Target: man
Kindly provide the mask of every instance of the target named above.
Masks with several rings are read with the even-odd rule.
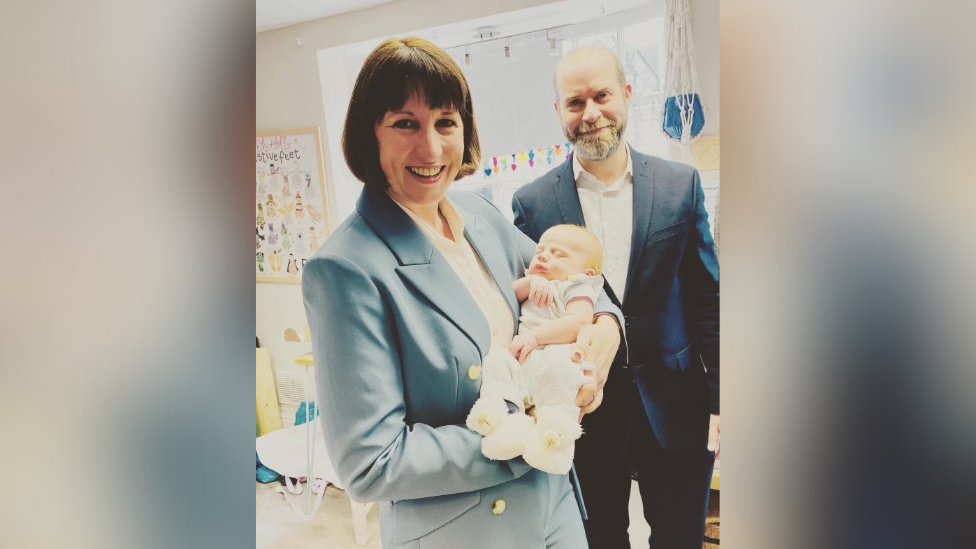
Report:
[[[690,166],[641,154],[622,142],[632,89],[625,81],[620,61],[610,50],[588,47],[570,51],[555,70],[556,111],[568,140],[575,145],[572,158],[520,190],[513,197],[515,224],[534,241],[550,226],[565,223],[584,225],[596,234],[604,248],[606,291],[625,313],[627,342],[610,368],[596,372],[602,405],[583,419],[584,436],[578,441],[575,463],[588,516],[586,531],[590,549],[628,548],[628,506],[632,470],[636,472],[646,519],[651,528],[650,548],[701,547],[710,481],[719,442],[719,291],[718,266],[698,172]]]

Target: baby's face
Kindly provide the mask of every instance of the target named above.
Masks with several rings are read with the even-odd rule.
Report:
[[[554,227],[544,233],[539,242],[527,273],[542,276],[549,280],[566,280],[570,275],[582,273],[592,275],[594,270],[584,267],[588,257],[585,246],[574,232],[561,227]]]

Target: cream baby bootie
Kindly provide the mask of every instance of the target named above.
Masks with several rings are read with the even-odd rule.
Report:
[[[577,421],[579,409],[572,405],[538,406],[535,411],[536,421],[531,435],[527,440],[522,454],[526,462],[533,467],[551,474],[566,474],[571,469],[575,448],[575,442],[582,434],[582,428]]]

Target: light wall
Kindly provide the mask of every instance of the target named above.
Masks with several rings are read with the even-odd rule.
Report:
[[[342,120],[325,120],[317,51],[324,49],[458,22],[553,3],[554,0],[505,0],[483,1],[397,0],[390,3],[359,11],[261,33],[256,35],[256,124],[258,129],[322,126],[323,149],[329,150],[327,124],[341,124]],[[290,327],[301,333],[306,324],[300,286],[296,284],[258,283],[256,289],[257,334],[263,347],[269,347],[275,368],[298,369],[292,362],[295,355],[311,350],[309,345],[284,342],[283,331]],[[705,134],[718,134],[719,104],[718,0],[691,0],[693,28],[702,93],[710,114],[704,129]],[[337,218],[335,189],[329,189],[329,200],[333,227],[343,220]],[[332,173],[331,162],[340,160],[325,156],[326,173]],[[341,194],[358,193],[358,189],[340,189]]]
[[[692,23],[692,31],[696,54],[697,71],[701,88],[701,94],[706,107],[706,122],[702,131],[702,135],[720,135],[720,129],[720,73],[720,57],[719,40],[720,36],[719,21],[719,0],[690,0]]]

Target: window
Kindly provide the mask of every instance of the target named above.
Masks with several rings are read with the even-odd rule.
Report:
[[[476,191],[492,200],[503,214],[512,219],[511,198],[515,191],[563,162],[569,149],[554,107],[553,71],[561,56],[575,47],[597,44],[614,50],[621,59],[627,80],[634,85],[625,140],[643,153],[669,157],[668,141],[661,129],[666,41],[664,2],[653,2],[610,15],[570,25],[561,25],[551,35],[561,44],[554,56],[546,31],[554,23],[541,16],[534,30],[523,31],[509,40],[498,40],[447,49],[463,69],[472,91],[483,156],[481,170],[453,184],[453,188]],[[337,220],[341,220],[352,211],[362,187],[345,166],[341,150],[341,131],[352,86],[365,57],[382,39],[319,51],[319,63],[326,117],[326,137],[329,174],[336,197]],[[471,55],[472,66],[465,66],[465,52]],[[504,46],[510,46],[512,57],[505,59]]]
[[[465,68],[476,104],[483,154],[482,171],[456,182],[455,188],[473,190],[491,199],[508,218],[512,219],[511,198],[517,189],[543,175],[563,161],[566,141],[553,108],[552,72],[560,57],[575,47],[597,45],[613,49],[621,60],[627,81],[634,86],[625,140],[643,153],[668,158],[669,142],[661,130],[661,115],[664,103],[665,23],[662,3],[573,26],[561,32],[563,47],[559,56],[551,56],[544,35],[541,42],[545,47],[513,49],[517,60],[521,55],[523,64],[503,63],[479,66],[476,59],[471,69]],[[521,153],[543,150],[541,161],[530,166],[517,160]],[[528,87],[533,101],[501,101],[497,98],[525,92]],[[511,155],[516,155],[516,170],[496,168],[494,159],[507,156],[507,166],[511,166]],[[550,165],[547,161],[547,151],[558,144],[562,146]],[[490,129],[500,120],[506,125],[504,132]],[[541,88],[549,97],[538,97]],[[537,71],[541,71],[545,81],[538,79]],[[524,135],[533,135],[532,140],[525,140]],[[549,128],[540,132],[540,125]]]

